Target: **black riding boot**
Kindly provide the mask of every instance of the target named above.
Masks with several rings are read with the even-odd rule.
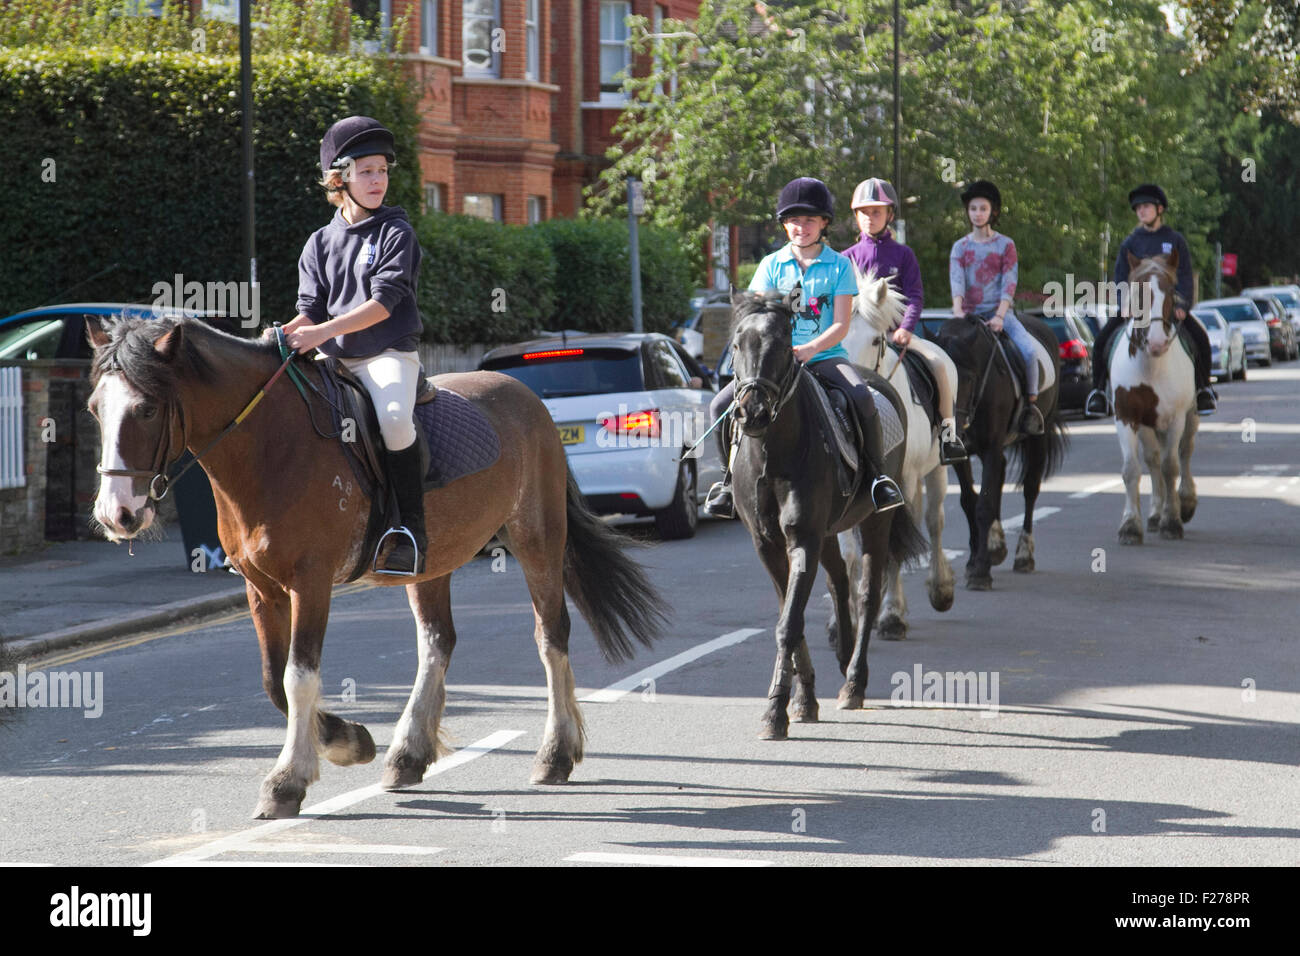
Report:
[[[896,482],[884,472],[884,456],[882,432],[878,414],[863,422],[865,453],[873,471],[877,476],[872,484],[871,493],[874,507],[878,513],[902,506],[906,502]]]
[[[424,523],[422,457],[418,441],[398,452],[388,452],[387,457],[389,477],[396,495],[402,528],[389,529],[385,536],[393,535],[396,543],[383,564],[376,569],[387,573],[417,575],[424,571],[427,542]]]
[[[717,518],[734,518],[735,514],[731,483],[730,454],[728,437],[731,421],[727,420],[719,424],[717,428],[718,443],[724,471],[723,479],[713,484],[706,496],[704,507],[705,513]]]

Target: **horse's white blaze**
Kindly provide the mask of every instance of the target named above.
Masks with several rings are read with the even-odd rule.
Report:
[[[139,398],[119,373],[111,373],[103,376],[98,385],[98,408],[103,444],[101,466],[106,469],[119,470],[128,468],[121,455],[120,446],[121,432],[129,406]],[[149,502],[147,495],[133,495],[134,478],[102,475],[94,510],[95,517],[109,532],[109,537],[116,540],[121,529],[116,523],[116,517],[123,507],[134,516]],[[153,520],[150,512],[139,530],[144,530]]]

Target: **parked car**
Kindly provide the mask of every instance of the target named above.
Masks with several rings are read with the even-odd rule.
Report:
[[[228,332],[237,331],[237,321],[220,313],[159,307],[149,304],[127,303],[71,303],[45,306],[20,312],[0,319],[0,359],[90,359],[91,351],[85,332],[86,319],[123,315],[146,318],[189,316],[199,318]]]
[[[1292,326],[1298,338],[1300,338],[1300,285],[1291,284],[1248,288],[1243,291],[1243,295],[1251,296],[1257,293],[1268,294],[1277,298],[1286,309],[1289,315]]]
[[[522,381],[543,400],[560,433],[573,474],[589,506],[597,513],[653,517],[662,538],[688,538],[694,535],[704,494],[724,471],[711,435],[690,459],[681,456],[712,423],[707,412],[715,391],[707,371],[675,340],[657,333],[553,335],[496,349],[485,354],[479,368],[501,372]]]
[[[1215,309],[1232,326],[1241,330],[1248,360],[1258,361],[1265,366],[1272,364],[1269,331],[1262,314],[1254,301],[1247,297],[1227,297],[1223,298],[1205,300],[1197,304],[1196,309]]]
[[[1300,358],[1300,347],[1288,313],[1285,307],[1277,297],[1269,293],[1257,292],[1242,292],[1245,297],[1254,300],[1265,320],[1269,331],[1270,347],[1274,358],[1284,361]]]
[[[698,290],[691,300],[691,315],[672,329],[672,336],[698,361],[705,363],[719,359],[730,327],[731,313],[730,292],[717,290]]]
[[[1093,355],[1094,336],[1090,327],[1085,320],[1069,309],[1062,315],[1047,314],[1040,308],[1020,310],[1019,315],[1034,317],[1045,323],[1057,337],[1061,369],[1061,375],[1058,389],[1059,407],[1063,410],[1083,410],[1087,396],[1092,387]]]
[[[1216,309],[1197,306],[1189,314],[1205,328],[1211,345],[1211,375],[1217,381],[1224,382],[1236,379],[1246,380],[1246,353],[1241,330],[1227,322]]]

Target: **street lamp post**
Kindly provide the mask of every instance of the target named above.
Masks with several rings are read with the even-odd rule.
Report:
[[[243,169],[242,186],[242,198],[244,253],[248,263],[249,301],[253,303],[253,315],[243,319],[252,321],[253,330],[256,330],[259,302],[254,219],[255,191],[253,141],[254,113],[252,87],[251,44],[251,0],[239,0],[240,57],[240,75],[242,110],[241,124]]]

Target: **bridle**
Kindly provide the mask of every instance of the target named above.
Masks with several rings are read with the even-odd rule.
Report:
[[[160,501],[166,496],[172,484],[182,476],[244,420],[289,365],[297,353],[289,350],[287,356],[274,374],[243,409],[222,431],[219,435],[174,475],[169,472],[181,458],[188,446],[187,429],[182,405],[169,398],[167,402],[167,424],[162,432],[149,469],[106,469],[97,464],[96,470],[100,475],[114,477],[150,478],[148,497],[155,502]],[[168,463],[172,448],[173,416],[180,418],[182,453]],[[282,354],[287,350],[283,342],[283,332],[276,326],[277,337],[280,341]]]
[[[1145,317],[1139,315],[1130,315],[1126,323],[1130,343],[1135,350],[1147,350],[1148,331],[1151,324],[1151,318],[1147,318],[1140,324],[1136,324]],[[1173,328],[1175,337],[1178,333],[1178,327],[1181,321],[1177,317],[1172,296],[1162,291],[1163,301],[1160,319],[1161,323],[1168,322]],[[1155,273],[1153,269],[1151,278],[1155,278]]]
[[[792,355],[790,364],[779,382],[760,376],[755,376],[745,379],[735,378],[734,402],[737,406],[750,391],[758,391],[763,401],[771,410],[770,420],[774,422],[781,410],[794,394],[799,374],[805,365]]]

